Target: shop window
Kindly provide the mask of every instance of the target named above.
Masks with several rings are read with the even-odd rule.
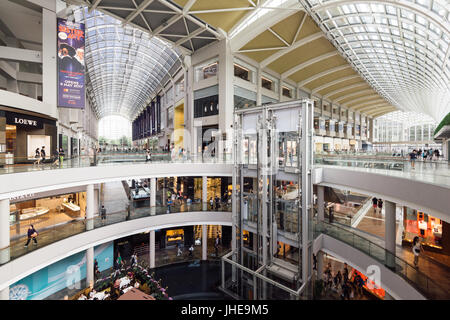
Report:
[[[273,81],[268,79],[264,77],[262,77],[261,80],[261,85],[262,87],[267,89],[269,90],[273,90]]]
[[[282,95],[289,98],[292,98],[292,89],[288,88],[284,86],[282,86]]]
[[[251,81],[250,74],[250,70],[237,64],[234,64],[234,76],[235,76],[247,81]]]
[[[219,113],[218,110],[218,94],[213,96],[198,99],[194,101],[194,118],[216,115]]]
[[[213,77],[217,75],[218,69],[218,61],[213,61],[215,62],[207,63],[206,65],[202,65],[195,68],[195,77],[196,82]]]

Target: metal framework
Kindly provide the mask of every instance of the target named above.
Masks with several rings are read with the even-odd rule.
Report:
[[[301,3],[325,33],[327,37],[370,84],[378,92],[392,104],[403,110],[420,112],[430,115],[436,120],[441,119],[450,109],[450,42],[449,6],[447,1],[437,0],[373,1],[359,0],[355,1],[341,0],[300,0]],[[442,100],[444,104],[435,104]]]
[[[131,120],[145,107],[150,97],[158,88],[166,75],[171,73],[171,69],[180,58],[180,51],[171,49],[164,41],[130,26],[124,26],[116,19],[97,11],[80,8],[74,12],[75,20],[86,24],[86,36],[85,61],[89,76],[87,81],[92,103],[97,111],[99,118],[113,114],[120,114]]]

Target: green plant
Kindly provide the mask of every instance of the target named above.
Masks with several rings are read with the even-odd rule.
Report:
[[[439,132],[442,128],[442,127],[446,125],[450,125],[450,111],[442,120],[436,128],[434,132],[434,135]]]

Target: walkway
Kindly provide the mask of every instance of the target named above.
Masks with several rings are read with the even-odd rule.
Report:
[[[419,266],[418,270],[423,273],[442,288],[450,292],[450,266],[445,266],[446,260],[441,263],[436,263],[435,260],[428,258],[422,252],[422,257],[419,261]],[[378,245],[383,248],[385,247],[384,234],[384,215],[375,219],[370,219],[365,217],[366,221],[364,224],[360,225],[356,228],[350,228],[347,226],[339,225],[340,227],[349,229],[350,230],[361,237],[370,241]],[[397,245],[396,252],[396,256],[413,266],[414,257],[410,247],[405,247]],[[375,215],[372,208],[371,210],[371,215]]]

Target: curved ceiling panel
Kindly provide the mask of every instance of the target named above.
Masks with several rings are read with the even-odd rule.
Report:
[[[162,79],[169,74],[172,68],[179,59],[179,50],[170,48],[166,43],[155,37],[151,37],[147,33],[128,25],[124,27],[120,21],[95,10],[89,13],[87,8],[80,8],[74,12],[75,21],[85,23],[86,35],[85,59],[87,70],[87,86],[94,107],[100,118],[108,115],[119,114],[131,119],[142,109],[161,84]]]
[[[400,109],[428,114],[438,121],[450,111],[450,25],[449,21],[450,11],[447,0],[406,0],[402,1],[388,0],[380,1],[350,0],[299,0],[331,41],[347,59],[383,97]]]

